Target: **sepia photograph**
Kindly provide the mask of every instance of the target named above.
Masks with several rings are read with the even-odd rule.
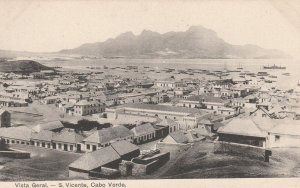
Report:
[[[7,183],[15,188],[86,187],[133,187],[125,182],[158,181],[170,183],[170,187],[185,186],[184,181],[206,181],[202,186],[209,185],[208,180],[223,185],[219,180],[235,182],[268,180],[273,181],[300,178],[300,2],[296,0],[174,0],[127,0],[123,1],[93,0],[88,1],[78,0],[27,0],[0,0],[0,184]]]

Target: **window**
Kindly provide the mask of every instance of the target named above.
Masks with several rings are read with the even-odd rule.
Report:
[[[70,145],[70,151],[73,151],[73,145]]]
[[[275,135],[275,142],[281,141],[280,140],[280,136],[279,135]]]
[[[87,143],[86,147],[89,151],[90,148],[90,145],[88,144]]]

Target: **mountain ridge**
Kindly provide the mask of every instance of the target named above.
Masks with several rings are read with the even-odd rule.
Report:
[[[107,58],[123,57],[126,58],[243,58],[247,59],[254,58],[252,59],[259,58],[265,59],[274,58],[290,58],[290,56],[279,50],[273,49],[265,49],[253,44],[241,45],[233,45],[226,42],[218,36],[216,32],[210,29],[205,28],[201,26],[191,26],[188,30],[176,32],[172,31],[162,34],[149,30],[143,30],[139,35],[135,35],[131,32],[125,32],[114,38],[110,38],[102,42],[88,43],[82,45],[76,48],[62,50],[57,53],[65,54],[88,55]]]

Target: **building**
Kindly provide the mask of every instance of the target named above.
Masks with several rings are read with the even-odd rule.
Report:
[[[32,133],[36,132],[26,126],[20,126],[18,127],[14,127],[0,128],[0,137],[5,140],[7,144],[17,144],[30,145],[31,137]]]
[[[52,148],[55,149],[63,151],[78,151],[78,152],[82,151],[82,146],[81,142],[85,139],[84,138],[81,134],[77,133],[74,130],[68,129],[64,130],[63,130],[59,133],[54,135],[52,139]]]
[[[156,131],[154,127],[149,123],[145,123],[137,126],[130,130],[133,132],[134,136],[134,142],[135,144],[139,144],[143,143],[148,142],[155,139],[156,137],[155,131],[156,133]]]
[[[184,83],[180,81],[176,81],[175,79],[169,78],[170,79],[160,80],[156,81],[155,84],[156,87],[167,89],[173,89],[181,87],[184,87]]]
[[[289,122],[281,123],[276,126],[272,129],[268,131],[269,142],[269,146],[270,148],[281,147],[300,147],[300,124],[295,122],[296,121],[291,121]]]
[[[11,125],[11,116],[10,112],[9,112],[5,110],[0,109],[0,114],[1,122],[0,127],[10,127]]]
[[[101,103],[94,101],[80,100],[82,101],[77,102],[74,106],[74,115],[82,116],[89,115],[97,113],[101,113],[105,111],[105,105],[102,103]]]
[[[55,133],[51,131],[47,130],[43,130],[39,132],[36,132],[32,133],[31,140],[31,145],[38,147],[49,148],[49,149],[53,149],[52,139],[53,139]]]
[[[120,125],[120,126],[111,127],[99,130],[96,131],[86,138],[83,141],[85,147],[84,150],[88,152],[89,151],[94,151],[102,148],[111,145],[111,143],[122,140],[126,140],[130,142],[132,142],[134,138],[134,133],[125,127]]]
[[[240,144],[255,146],[259,147],[266,148],[267,134],[268,133],[264,131],[251,119],[239,119],[238,118],[231,120],[229,123],[222,127],[217,131],[218,135],[218,141],[223,142],[235,143]]]
[[[108,178],[115,177],[120,175],[119,165],[122,160],[126,160],[130,161],[131,159],[139,156],[140,152],[139,147],[126,141],[120,141],[114,143],[107,147],[102,148],[98,150],[88,153],[84,155],[74,162],[69,165],[69,177],[77,177],[86,178],[93,177]]]

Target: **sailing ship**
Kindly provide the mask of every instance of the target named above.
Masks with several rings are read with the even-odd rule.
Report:
[[[275,65],[269,66],[270,65],[266,66],[263,66],[264,69],[286,69],[286,67],[282,66],[278,66],[274,64]]]

